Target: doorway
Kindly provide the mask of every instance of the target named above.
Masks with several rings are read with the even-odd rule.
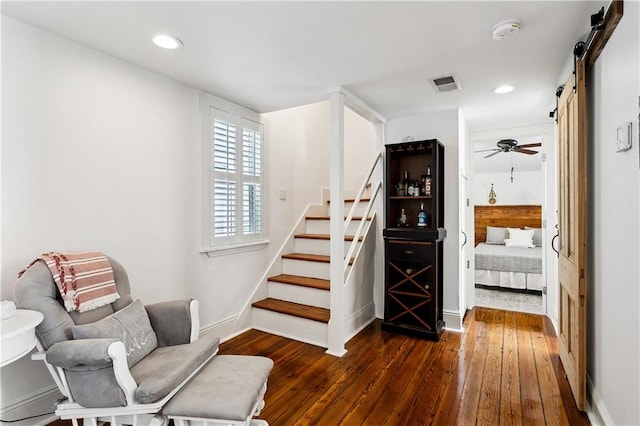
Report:
[[[472,273],[466,276],[466,283],[468,307],[479,306],[545,315],[549,314],[554,324],[556,315],[551,311],[556,305],[546,298],[550,289],[557,289],[551,281],[557,282],[557,268],[549,268],[549,257],[556,254],[549,248],[555,227],[555,178],[555,126],[551,121],[548,125],[517,129],[510,129],[472,134],[470,139],[473,151],[469,179],[471,205],[471,216],[475,215],[475,206],[538,206],[540,212],[539,225],[527,227],[536,228],[537,246],[541,256],[541,268],[538,275],[520,274],[511,272],[479,269],[483,264],[476,265],[476,248],[480,242],[475,234],[480,232],[482,241],[486,243],[486,229],[474,229],[474,235],[470,235]],[[519,145],[542,144],[532,149],[535,153],[498,152],[493,155],[497,141],[508,138],[517,140]],[[524,229],[525,225],[516,220],[503,227]],[[491,194],[496,202],[490,203]],[[500,227],[496,222],[489,226]],[[550,279],[549,273],[556,275]]]

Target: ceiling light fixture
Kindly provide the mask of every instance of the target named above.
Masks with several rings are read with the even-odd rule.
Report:
[[[510,92],[514,90],[514,86],[508,85],[505,85],[498,87],[493,90],[493,93],[498,94],[505,94]]]
[[[177,49],[182,47],[183,43],[177,38],[173,36],[166,34],[155,34],[150,37],[152,42],[157,46],[166,49]]]

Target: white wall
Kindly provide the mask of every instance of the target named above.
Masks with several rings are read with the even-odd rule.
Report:
[[[200,300],[202,326],[212,325],[238,314],[260,277],[268,259],[266,250],[209,259],[200,252],[200,225],[201,146],[198,91],[111,57],[9,18],[2,17],[2,254],[1,289],[2,299],[11,299],[17,272],[43,251],[100,250],[119,260],[128,270],[134,296],[148,303],[178,298],[193,297]],[[27,358],[2,369],[2,407],[16,403],[33,393],[52,384],[45,370]]]
[[[319,204],[322,200],[322,188],[329,188],[329,168],[330,128],[329,101],[325,101],[314,104],[263,114],[266,124],[267,139],[269,144],[268,163],[271,206],[270,236],[272,243],[270,252],[275,253],[307,205],[313,203]],[[372,162],[376,152],[374,127],[367,121],[345,107],[344,127],[345,131],[345,188],[355,190],[359,188]],[[279,189],[287,190],[287,200],[279,200]]]
[[[639,265],[640,261],[640,191],[638,118],[640,90],[640,41],[640,2],[624,2],[624,15],[608,43],[589,74],[587,85],[589,110],[592,118],[588,127],[589,152],[588,205],[587,313],[588,325],[588,375],[594,387],[600,410],[613,424],[640,425],[640,320],[638,316],[640,305]],[[629,152],[615,153],[616,127],[623,122],[633,122],[633,147]]]
[[[148,303],[191,296],[200,300],[201,326],[217,328],[222,334],[234,332],[233,323],[246,304],[272,258],[306,204],[320,201],[321,187],[329,185],[329,114],[327,102],[267,115],[265,148],[271,245],[266,248],[237,254],[208,257],[201,253],[202,142],[198,91],[10,18],[2,17],[2,178],[1,299],[11,299],[17,272],[43,251],[98,249],[119,260],[128,270],[134,296]],[[345,114],[345,148],[346,184],[359,185],[375,154],[374,127],[348,109]],[[2,369],[2,408],[13,405],[53,384],[45,370],[27,358]],[[287,200],[279,200],[279,188],[287,189]]]
[[[386,143],[389,144],[401,142],[404,137],[411,136],[414,140],[437,139],[444,144],[445,164],[445,200],[444,226],[447,231],[447,236],[444,241],[444,265],[443,269],[444,293],[443,308],[445,316],[450,318],[450,322],[457,320],[459,324],[448,323],[447,327],[460,327],[463,313],[460,309],[460,298],[459,253],[460,242],[459,221],[459,146],[459,136],[458,109],[427,113],[399,118],[388,121],[387,128]]]
[[[510,172],[483,173],[475,173],[473,176],[471,195],[473,205],[488,205],[488,196],[492,183],[496,196],[496,204],[503,205],[542,205],[544,197],[544,183],[542,171],[514,171],[514,181],[510,182]]]

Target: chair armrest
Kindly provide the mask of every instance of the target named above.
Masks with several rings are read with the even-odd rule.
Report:
[[[180,300],[163,302],[145,306],[152,327],[156,334],[159,347],[190,343],[198,339],[199,331],[198,300],[188,299],[186,300]]]
[[[119,340],[108,338],[97,338],[95,339],[84,339],[63,341],[56,343],[49,348],[46,353],[46,360],[54,366],[69,369],[76,367],[82,366],[101,367],[111,365],[112,359],[108,352],[110,345]]]
[[[116,339],[106,338],[99,338],[95,339],[83,339],[63,341],[54,344],[46,352],[46,362],[56,367],[67,397],[72,396],[82,405],[97,407],[112,405],[108,402],[104,405],[95,405],[95,400],[91,398],[92,392],[88,392],[87,385],[100,389],[104,394],[109,386],[120,388],[114,400],[108,400],[114,405],[135,405],[135,392],[137,385],[129,370],[124,343]],[[110,370],[109,377],[105,379],[104,375],[96,376],[95,372]],[[94,374],[88,383],[86,378],[88,374]],[[90,404],[85,403],[90,400]]]

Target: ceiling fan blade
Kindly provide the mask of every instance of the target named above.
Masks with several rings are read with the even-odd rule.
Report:
[[[519,145],[515,148],[525,148],[540,147],[541,145],[541,143],[532,143],[530,144]]]
[[[488,158],[496,155],[500,153],[500,152],[504,152],[501,150],[497,150],[497,151],[484,157],[484,158]]]
[[[499,148],[495,148],[493,149],[489,149],[473,151],[475,153],[483,152],[496,151],[501,151],[503,150]]]
[[[516,152],[522,153],[526,154],[531,155],[533,155],[538,153],[538,151],[535,151],[527,149],[523,149],[519,147],[513,150]]]

